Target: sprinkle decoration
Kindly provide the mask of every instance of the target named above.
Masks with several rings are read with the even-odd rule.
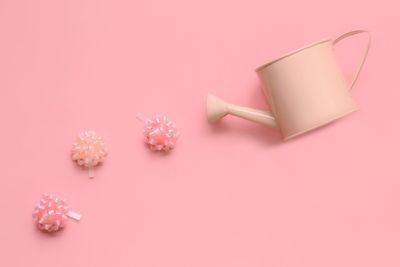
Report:
[[[36,223],[38,228],[42,231],[52,233],[60,230],[65,227],[65,221],[69,218],[79,221],[82,217],[77,213],[69,210],[66,200],[58,198],[48,194],[44,194],[38,205],[35,206],[33,213],[33,218]]]
[[[107,155],[107,153],[103,139],[101,136],[97,135],[95,131],[85,131],[78,136],[76,141],[73,145],[72,152],[72,160],[76,161],[78,165],[88,168],[90,178],[94,178],[94,167],[104,161]]]
[[[137,118],[142,121],[145,125],[143,133],[144,133],[144,142],[149,146],[150,150],[155,151],[168,151],[174,148],[177,140],[179,136],[179,133],[175,124],[170,121],[165,115],[158,115],[153,119],[148,119],[139,113],[137,114]]]

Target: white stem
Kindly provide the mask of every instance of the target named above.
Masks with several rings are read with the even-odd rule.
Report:
[[[68,211],[67,215],[68,217],[73,219],[77,221],[80,221],[81,219],[81,215],[79,213],[72,211]]]
[[[89,178],[94,178],[94,168],[95,167],[91,166],[88,168],[88,172]]]
[[[148,118],[141,113],[140,112],[136,114],[136,118],[146,124],[149,120]]]

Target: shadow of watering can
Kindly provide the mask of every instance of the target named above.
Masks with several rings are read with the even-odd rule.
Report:
[[[243,118],[270,127],[279,129],[285,141],[286,140],[319,127],[333,121],[357,110],[356,106],[349,91],[355,84],[366,59],[370,45],[370,34],[366,31],[358,30],[346,33],[334,40],[326,40],[318,42],[297,50],[259,67],[256,71],[263,87],[264,92],[271,107],[271,111],[266,111],[230,104],[210,94],[207,99],[207,111],[208,121],[212,124],[228,114]],[[368,34],[368,43],[359,66],[350,85],[345,80],[336,60],[334,52],[334,45],[340,41],[355,34]]]

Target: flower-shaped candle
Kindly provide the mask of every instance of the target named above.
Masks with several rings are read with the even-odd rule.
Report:
[[[66,200],[58,198],[48,194],[44,194],[38,205],[35,206],[33,213],[33,217],[39,229],[45,232],[55,232],[61,229],[65,226],[65,221],[69,218],[79,221],[82,217],[77,213],[69,210]]]
[[[143,133],[144,133],[144,141],[149,147],[152,151],[168,151],[174,148],[174,147],[179,135],[176,125],[169,120],[165,115],[158,115],[153,119],[149,119],[143,116],[142,114],[138,113],[137,118],[142,121],[145,125]]]
[[[105,148],[105,144],[102,137],[98,135],[93,131],[85,131],[78,136],[76,141],[73,145],[72,152],[72,159],[77,162],[78,165],[88,168],[89,176],[90,178],[94,178],[94,167],[104,161],[106,156],[107,156],[107,152]]]

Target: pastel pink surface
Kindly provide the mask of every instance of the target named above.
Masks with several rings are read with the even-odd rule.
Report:
[[[0,74],[1,168],[0,191],[1,224],[0,231],[0,266],[172,266],[298,266],[302,267],[337,266],[400,266],[400,172],[398,164],[400,144],[398,71],[400,38],[397,33],[400,20],[397,1],[268,1],[260,0],[238,1],[179,1],[102,1],[86,0],[54,1],[2,0],[0,4]],[[266,108],[254,69],[267,61],[311,42],[359,28],[370,30],[373,37],[371,52],[353,93],[361,111],[319,130],[285,143],[271,130],[234,118],[226,118],[220,125],[208,126],[205,115],[205,101],[208,91],[238,104]],[[83,215],[80,223],[69,220],[64,230],[51,237],[37,230],[31,218],[33,208],[44,191],[67,199],[72,208]],[[163,112],[176,123],[181,135],[174,150],[167,155],[149,151],[142,142],[142,124],[135,119],[137,111],[150,116]],[[110,153],[103,166],[96,168],[96,179],[88,179],[86,171],[77,167],[70,159],[70,149],[77,134],[86,129],[93,129],[103,136]],[[338,50],[345,74],[349,78],[362,52],[363,38],[342,45]]]

